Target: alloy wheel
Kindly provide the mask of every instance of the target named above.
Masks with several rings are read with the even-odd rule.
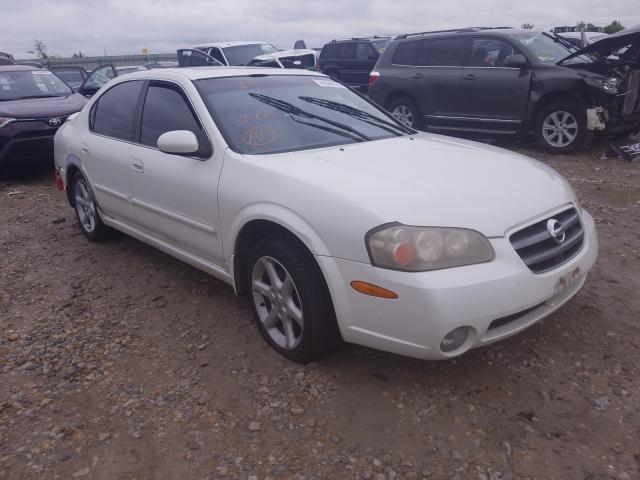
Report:
[[[393,108],[392,114],[397,120],[406,125],[413,128],[413,113],[409,107],[405,105],[401,104]]]
[[[570,113],[566,111],[557,111],[548,115],[545,119],[542,125],[542,132],[544,140],[551,146],[559,148],[565,147],[571,144],[577,138],[579,127],[576,118]]]
[[[268,256],[263,256],[257,260],[253,267],[251,280],[252,286],[253,299],[259,319],[270,338],[279,346],[284,349],[291,350],[297,347],[302,339],[304,328],[304,319],[299,294],[290,274],[278,260]]]
[[[94,231],[96,224],[96,207],[86,181],[82,177],[76,181],[75,190],[75,205],[79,220],[85,230],[90,233]]]

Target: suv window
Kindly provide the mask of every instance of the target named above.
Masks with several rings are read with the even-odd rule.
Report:
[[[396,65],[401,65],[414,66],[419,64],[424,65],[425,61],[419,62],[419,58],[424,61],[425,44],[423,40],[414,41],[406,42],[399,44],[392,59],[392,63]]]
[[[196,118],[190,105],[184,96],[180,88],[175,85],[157,82],[151,82],[146,94],[142,117],[140,142],[145,145],[157,148],[157,141],[160,135],[170,131],[179,130],[187,130],[193,132],[198,139],[200,147],[198,154],[207,153],[209,143],[199,122]]]
[[[466,38],[448,38],[446,39],[435,39],[429,41],[427,65],[430,66],[462,66],[463,64],[466,41]]]
[[[130,141],[133,139],[133,128],[139,95],[144,81],[137,81],[130,81],[118,84],[111,88],[102,95],[100,97],[93,108],[91,130],[95,133],[123,140]]]
[[[355,59],[356,57],[357,44],[355,43],[344,43],[341,48],[339,58],[344,59]]]
[[[320,56],[324,58],[338,58],[340,48],[340,44],[332,43],[325,45],[322,51]]]
[[[376,52],[369,43],[357,43],[356,58],[358,60],[368,60],[372,57],[371,59],[376,58]]]
[[[506,41],[500,39],[484,38],[473,38],[472,43],[469,65],[473,67],[503,67],[506,57],[513,54],[520,54],[521,52]]]

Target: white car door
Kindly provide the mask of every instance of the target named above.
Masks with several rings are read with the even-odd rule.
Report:
[[[136,80],[116,84],[100,96],[90,111],[89,128],[90,132],[84,139],[80,146],[82,162],[94,191],[99,208],[108,216],[128,224],[135,224],[136,220],[134,209],[131,203],[132,195],[130,180],[131,149],[135,126],[136,109],[144,81]]]
[[[140,117],[138,143],[132,146],[130,161],[134,208],[139,226],[148,233],[161,240],[215,264],[222,265],[222,240],[219,229],[219,218],[217,198],[217,189],[224,153],[222,149],[212,153],[212,145],[190,100],[180,85],[166,81],[149,81]],[[196,154],[180,155],[163,153],[157,147],[158,137],[164,133],[176,130],[190,130],[197,136],[200,148]]]

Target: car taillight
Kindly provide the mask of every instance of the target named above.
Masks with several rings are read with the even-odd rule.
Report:
[[[372,71],[369,76],[369,85],[371,85],[375,83],[379,78],[380,77],[380,73],[376,71]]]
[[[63,180],[58,170],[56,169],[54,173],[55,180],[57,189],[61,191],[64,190],[64,185]]]

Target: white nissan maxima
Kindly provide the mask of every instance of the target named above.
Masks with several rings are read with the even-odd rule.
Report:
[[[579,204],[569,184],[552,169],[528,157],[473,142],[413,131],[341,84],[317,73],[278,69],[217,67],[152,70],[119,77],[106,84],[77,115],[68,119],[55,136],[56,175],[60,189],[65,189],[84,235],[97,242],[113,227],[216,276],[249,296],[258,329],[272,348],[293,361],[306,362],[328,352],[343,340],[399,354],[428,359],[447,359],[520,332],[560,307],[579,291],[597,256],[597,238],[592,217]]]

